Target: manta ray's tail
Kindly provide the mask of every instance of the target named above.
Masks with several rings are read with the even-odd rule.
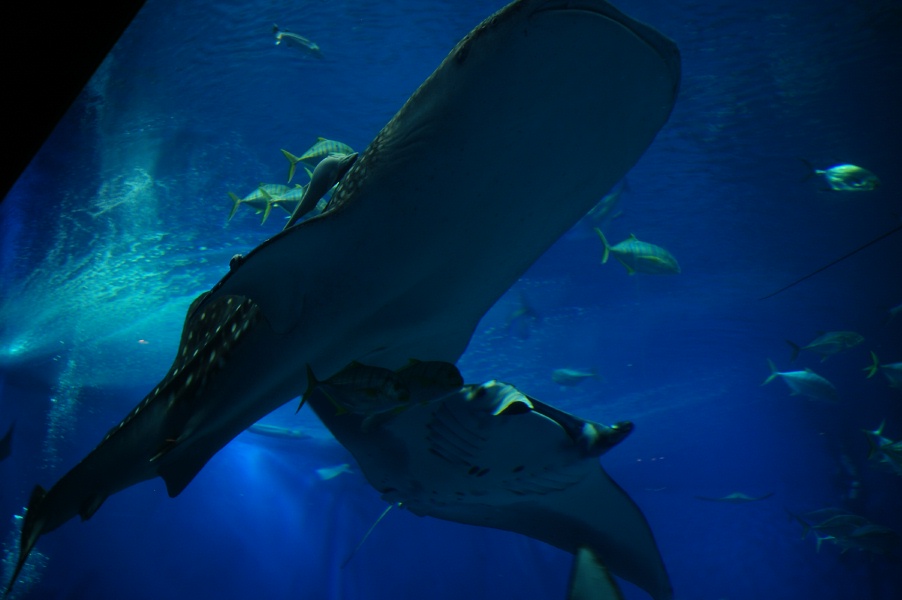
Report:
[[[368,538],[375,528],[396,504],[389,504],[370,527],[358,543],[341,564],[341,568],[346,567],[366,540]],[[397,503],[397,506],[401,506],[401,503]]]

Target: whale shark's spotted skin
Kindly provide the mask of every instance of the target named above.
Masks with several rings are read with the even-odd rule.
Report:
[[[128,425],[152,403],[162,401],[167,411],[190,408],[190,399],[203,393],[208,379],[227,366],[230,350],[241,341],[242,337],[255,323],[259,316],[259,308],[249,299],[236,297],[227,297],[205,308],[193,322],[186,323],[177,356],[167,375],[124,419],[107,433],[101,443],[105,442]],[[152,460],[159,458],[159,453]]]

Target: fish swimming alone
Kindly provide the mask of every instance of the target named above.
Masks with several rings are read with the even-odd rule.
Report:
[[[465,37],[374,139],[340,183],[325,211],[268,239],[232,265],[226,276],[189,306],[173,366],[161,381],[89,454],[48,490],[34,488],[22,526],[20,552],[10,590],[37,540],[77,516],[88,520],[110,495],[143,481],[162,476],[170,497],[179,495],[214,454],[242,431],[306,390],[308,367],[325,379],[354,362],[397,370],[412,360],[455,362],[462,355],[480,319],[534,261],[587,212],[642,156],[672,112],[681,78],[677,45],[652,28],[633,20],[603,0],[516,0],[484,21]],[[599,472],[586,484],[602,493],[593,511],[624,505],[623,493]],[[472,169],[472,156],[492,156],[492,169]],[[670,599],[667,583],[654,580],[655,600]],[[536,152],[536,148],[579,147],[579,154]],[[630,560],[630,547],[639,540],[626,539],[623,560]],[[548,212],[547,197],[566,199]],[[528,174],[553,171],[555,177],[534,179]],[[582,508],[584,500],[574,492],[569,502]],[[548,523],[535,522],[541,534]],[[604,561],[616,573],[615,562]]]
[[[279,439],[288,439],[297,440],[311,438],[309,434],[300,429],[294,428],[287,428],[269,424],[261,423],[253,423],[246,431],[259,435]]]
[[[648,274],[679,274],[681,270],[675,258],[665,249],[656,245],[638,240],[635,235],[631,235],[628,239],[613,246],[610,245],[602,232],[599,228],[594,228],[604,245],[602,264],[606,263],[611,254],[626,267],[628,274],[633,275],[638,272]]]
[[[323,467],[315,469],[315,472],[320,479],[321,480],[325,481],[333,479],[345,473],[353,473],[353,471],[350,464],[346,463],[341,464],[329,467]]]
[[[840,399],[835,386],[825,378],[808,369],[801,371],[779,372],[773,362],[768,358],[768,363],[772,373],[766,378],[762,385],[766,385],[778,377],[782,378],[791,391],[791,395],[803,395],[807,397],[832,403],[838,403]]]
[[[812,341],[804,346],[800,346],[789,340],[786,341],[792,349],[792,355],[789,362],[793,362],[801,351],[806,350],[819,354],[822,362],[826,360],[830,357],[842,351],[856,346],[862,343],[864,340],[863,336],[853,331],[832,331],[830,332],[822,332]]]
[[[298,34],[280,29],[276,24],[273,24],[273,32],[275,39],[275,44],[280,45],[283,41],[288,46],[299,48],[317,58],[323,57],[320,47],[314,42],[305,37]]]
[[[827,185],[827,191],[852,192],[875,190],[880,185],[880,181],[876,175],[867,169],[850,164],[840,164],[824,169],[814,168],[812,164],[803,160],[811,171],[808,177],[817,176],[822,177]]]
[[[569,368],[560,368],[553,371],[551,377],[554,382],[562,386],[575,386],[590,378],[597,378],[598,374],[594,370],[588,371]]]
[[[656,599],[672,597],[670,583],[651,530],[639,508],[603,470],[597,458],[621,442],[633,429],[629,422],[608,426],[580,419],[525,395],[509,384],[491,380],[482,384],[462,385],[454,394],[436,393],[431,399],[401,411],[372,429],[363,427],[364,411],[334,412],[336,389],[326,394],[319,386],[309,392],[308,403],[339,442],[353,454],[364,476],[386,502],[400,506],[418,516],[430,516],[466,524],[486,526],[521,533],[575,554],[575,568],[580,568],[587,551],[604,569],[637,585]],[[367,394],[348,392],[337,401],[345,405],[373,402]],[[411,395],[422,395],[415,382],[410,387]]]

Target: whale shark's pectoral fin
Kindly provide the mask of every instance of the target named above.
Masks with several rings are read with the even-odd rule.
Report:
[[[159,470],[159,474],[166,484],[168,495],[173,498],[179,495],[195,477],[206,464],[213,455],[212,453],[195,453],[193,454],[187,454],[178,461],[170,462],[162,466]]]
[[[100,494],[96,494],[91,496],[83,503],[81,508],[79,511],[79,515],[83,521],[90,519],[102,505],[108,496]]]

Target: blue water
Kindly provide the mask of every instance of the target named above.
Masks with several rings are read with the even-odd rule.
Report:
[[[902,302],[902,234],[893,235],[770,300],[763,297],[900,224],[902,209],[902,45],[902,4],[888,0],[716,2],[623,0],[616,5],[675,39],[683,55],[683,83],[673,117],[629,176],[619,216],[604,228],[612,244],[634,234],[668,249],[683,267],[679,276],[628,275],[616,261],[600,264],[602,245],[586,223],[576,224],[486,315],[459,365],[467,380],[504,379],[543,401],[597,422],[632,420],[637,430],[601,462],[647,514],[679,598],[697,600],[772,598],[893,599],[902,597],[902,548],[889,556],[816,544],[787,514],[837,505],[902,533],[902,478],[867,459],[866,430],[886,421],[885,435],[902,439],[902,395],[881,376],[864,378],[872,349],[885,362],[902,361],[902,315],[890,321],[888,309]],[[150,0],[0,207],[0,435],[15,421],[12,455],[0,464],[0,558],[9,561],[22,509],[34,484],[49,486],[97,444],[169,369],[189,301],[222,277],[233,254],[247,251],[281,227],[281,215],[264,223],[245,207],[228,223],[229,190],[243,196],[261,182],[281,182],[288,166],[278,149],[302,152],[320,135],[362,150],[455,43],[503,0],[217,2]],[[16,597],[55,598],[562,598],[570,564],[569,555],[524,537],[391,511],[345,569],[340,565],[385,506],[356,470],[323,481],[315,469],[354,462],[311,414],[288,406],[265,421],[308,433],[303,440],[278,440],[242,433],[216,456],[179,498],[169,499],[158,479],[113,495],[88,523],[71,522],[40,540]],[[782,371],[810,367],[835,383],[843,400],[837,406],[792,395],[780,380],[763,387],[770,357]],[[850,162],[877,173],[883,183],[875,192],[826,193],[799,158],[821,167]],[[823,362],[808,351],[791,364],[787,339],[803,344],[834,330],[857,330],[866,342]],[[318,42],[323,59],[272,42],[272,23]],[[566,388],[552,382],[551,371],[563,367],[596,370],[599,376]],[[701,502],[694,497],[735,493],[774,496],[748,505]],[[539,317],[508,326],[523,297]],[[647,597],[624,583],[626,598]]]

